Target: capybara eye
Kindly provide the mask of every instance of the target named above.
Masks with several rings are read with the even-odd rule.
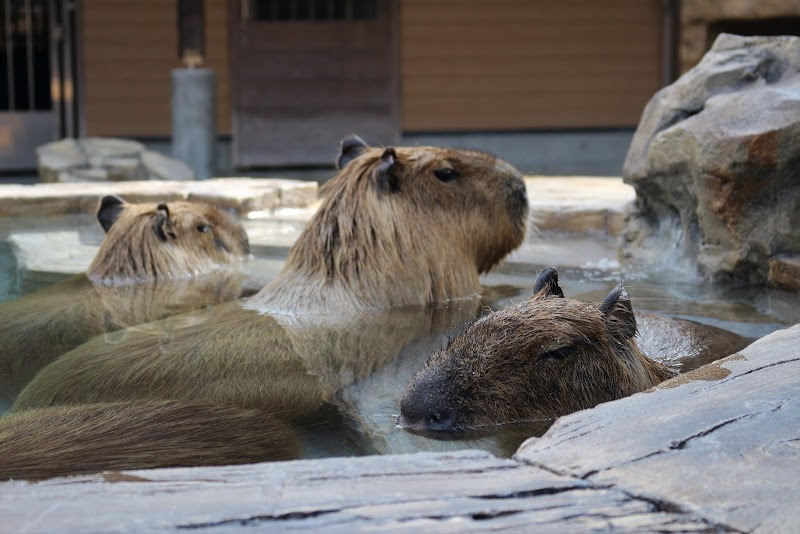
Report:
[[[454,180],[459,176],[458,172],[451,168],[443,168],[433,171],[436,178],[445,183]]]
[[[569,356],[575,351],[575,347],[565,347],[550,351],[546,351],[540,356],[543,358],[558,360],[562,360]]]
[[[211,230],[211,226],[206,224],[201,224],[197,226],[197,231],[204,233],[206,233],[210,231]]]

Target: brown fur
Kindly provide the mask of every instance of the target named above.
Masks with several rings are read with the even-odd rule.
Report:
[[[94,284],[113,285],[160,281],[166,279],[188,278],[215,270],[241,260],[249,254],[249,243],[244,229],[236,219],[219,208],[199,203],[179,201],[167,203],[124,204],[110,228],[86,274]]]
[[[106,215],[103,221],[109,228],[88,272],[13,301],[0,304],[0,399],[11,400],[41,367],[94,336],[236,298],[241,292],[239,276],[229,268],[232,263],[246,258],[249,248],[246,235],[240,223],[219,209],[204,204],[185,202],[162,204],[128,204],[114,197],[106,197],[97,216]],[[173,236],[162,241],[156,228],[157,224],[170,227]],[[210,226],[210,231],[200,232],[197,227],[204,224]],[[115,209],[110,217],[107,211],[109,201]]]
[[[400,426],[422,432],[456,432],[487,428],[506,423],[525,423],[550,419],[647,389],[674,375],[670,369],[646,357],[639,349],[634,339],[636,325],[629,299],[620,286],[600,305],[563,298],[554,269],[541,273],[537,285],[539,289],[530,299],[479,319],[444,350],[436,353],[408,386],[401,402]]]
[[[145,401],[146,402],[94,404],[32,410],[4,417],[0,432],[0,479],[28,478],[32,479],[124,469],[133,466],[140,468],[216,465],[294,459],[300,455],[299,443],[289,428],[269,415],[257,410],[247,410],[201,402]],[[148,442],[142,443],[141,436],[145,432]]]
[[[339,389],[393,356],[422,328],[429,328],[427,315],[409,311],[406,322],[389,321],[381,310],[468,296],[480,291],[478,274],[492,267],[523,240],[528,206],[520,174],[506,163],[484,153],[427,147],[378,149],[360,145],[339,174],[326,185],[323,203],[293,248],[281,273],[257,294],[243,302],[223,304],[210,312],[196,312],[123,331],[125,339],[114,345],[99,337],[68,353],[42,370],[16,401],[15,410],[57,405],[144,399],[204,400],[271,411],[284,421],[312,414]],[[444,168],[457,169],[458,178],[443,180],[436,173]]]

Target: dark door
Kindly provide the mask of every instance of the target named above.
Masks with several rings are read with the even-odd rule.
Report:
[[[232,0],[231,44],[233,128],[233,156],[236,167],[330,164],[334,159],[339,140],[346,134],[356,133],[372,144],[390,144],[399,141],[399,101],[397,55],[396,6],[393,0]]]

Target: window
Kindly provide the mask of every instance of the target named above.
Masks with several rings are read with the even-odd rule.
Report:
[[[374,20],[377,16],[377,0],[252,0],[252,11],[254,20],[261,21],[328,21],[351,20]]]

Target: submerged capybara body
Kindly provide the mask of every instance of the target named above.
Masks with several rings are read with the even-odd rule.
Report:
[[[314,414],[336,391],[395,355],[402,345],[428,327],[426,314],[410,313],[399,323],[388,320],[384,311],[474,295],[480,291],[479,274],[493,267],[524,238],[527,212],[524,183],[515,168],[488,154],[430,147],[370,148],[354,136],[344,141],[339,159],[340,173],[323,187],[323,203],[294,246],[281,273],[254,297],[122,331],[121,340],[113,345],[98,337],[59,358],[42,370],[16,400],[15,411],[59,405],[151,399],[189,401],[197,400],[264,410],[286,421]]]
[[[0,427],[0,479],[27,478],[40,478],[123,469],[130,466],[142,468],[213,465],[294,459],[299,455],[300,446],[291,429],[270,415],[258,410],[249,410],[203,402],[137,401],[38,409],[5,416]],[[147,441],[142,443],[142,435],[147,435]]]
[[[114,196],[107,196],[102,199],[97,215],[98,221],[107,233],[87,272],[16,300],[0,304],[0,398],[11,399],[45,364],[94,336],[239,297],[240,292],[238,275],[229,267],[249,256],[249,244],[242,225],[228,214],[212,206],[191,202],[129,204]]]
[[[538,277],[533,296],[525,301],[479,319],[445,349],[434,354],[408,386],[401,402],[400,426],[412,431],[448,437],[452,434],[487,429],[503,424],[521,424],[547,420],[645,390],[673,376],[675,371],[645,355],[636,343],[637,325],[629,297],[619,284],[600,305],[564,298],[555,269],[545,269]],[[677,360],[673,355],[668,355],[667,361]],[[719,352],[718,358],[728,354]]]

